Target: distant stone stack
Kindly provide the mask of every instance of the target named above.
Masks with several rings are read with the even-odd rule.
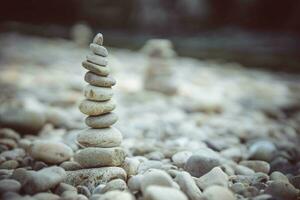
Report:
[[[150,90],[166,94],[167,95],[174,95],[177,91],[177,87],[173,79],[172,62],[176,54],[173,48],[171,41],[164,39],[152,39],[147,42],[143,48],[143,52],[147,55],[148,59],[147,69],[146,70],[144,82],[144,87],[146,90]]]
[[[83,148],[74,155],[74,160],[80,164],[84,168],[95,168],[107,166],[120,166],[123,162],[125,158],[125,153],[120,146],[122,141],[122,135],[120,131],[112,126],[118,120],[118,116],[112,112],[116,106],[115,102],[112,100],[113,92],[112,87],[117,83],[110,75],[107,58],[108,53],[105,47],[102,46],[103,42],[103,36],[99,32],[95,37],[90,47],[92,54],[88,55],[86,61],[83,61],[82,66],[88,70],[89,70],[85,75],[85,80],[88,84],[84,89],[84,94],[86,99],[82,101],[79,107],[80,111],[88,116],[84,122],[91,128],[84,130],[78,135],[77,140],[78,144]]]

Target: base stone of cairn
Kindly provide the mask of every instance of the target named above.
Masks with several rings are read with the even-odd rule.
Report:
[[[164,39],[150,39],[145,45],[142,50],[146,54],[148,58],[148,64],[145,75],[144,84],[144,88],[147,90],[159,92],[168,95],[174,95],[177,91],[177,87],[173,78],[172,62],[176,54],[173,48],[171,41]]]
[[[95,37],[90,47],[92,54],[87,56],[87,60],[82,63],[83,67],[89,70],[85,75],[85,80],[88,84],[84,89],[84,95],[86,99],[81,102],[79,106],[80,111],[88,116],[85,121],[88,128],[79,133],[77,137],[77,142],[81,148],[74,156],[74,161],[78,162],[84,169],[70,172],[67,172],[67,178],[66,182],[74,185],[93,182],[95,184],[109,181],[109,180],[117,177],[118,178],[126,179],[126,172],[120,167],[125,158],[125,152],[120,146],[122,142],[122,135],[120,131],[112,126],[118,120],[118,116],[112,112],[116,108],[116,103],[112,100],[113,92],[112,88],[116,83],[115,79],[110,76],[107,59],[108,53],[105,47],[102,46],[103,42],[103,36],[99,33]],[[103,176],[106,180],[102,180]]]

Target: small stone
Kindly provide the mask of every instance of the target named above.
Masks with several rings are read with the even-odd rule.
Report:
[[[36,161],[33,167],[33,170],[37,170],[36,171],[46,167],[49,166],[47,164],[41,161],[37,161],[37,163]]]
[[[65,181],[65,183],[67,183],[74,186],[83,185],[88,186],[86,187],[91,187],[91,185],[98,185],[109,182],[110,180],[119,178],[125,180],[126,178],[126,173],[122,168],[116,167],[103,167],[99,168],[96,168],[84,169],[73,171],[67,171],[67,177]],[[90,188],[88,189],[92,189],[94,188]]]
[[[18,141],[20,139],[20,135],[15,131],[12,129],[6,128],[2,128],[4,129],[0,129],[0,138],[5,138],[12,139],[16,141]]]
[[[271,161],[274,156],[274,155],[276,151],[276,147],[272,142],[268,141],[257,141],[250,146],[249,151],[249,157],[252,159],[256,160]]]
[[[70,171],[82,169],[81,165],[79,163],[72,161],[66,161],[62,163],[61,162],[60,167],[61,167],[65,169],[66,171]]]
[[[93,194],[102,194],[102,191],[105,186],[105,184],[101,184],[97,186],[96,186],[92,193]]]
[[[299,190],[298,190],[291,184],[284,181],[272,181],[269,186],[266,188],[265,193],[268,194],[272,195],[274,197],[279,200],[296,200],[299,193]]]
[[[224,187],[228,187],[228,175],[223,172],[220,167],[216,167],[204,175],[197,179],[196,178],[196,182],[198,186],[199,187],[204,190],[205,189],[213,185],[218,185]]]
[[[293,183],[294,187],[297,187],[295,188],[300,189],[300,175],[296,175],[298,176],[295,176],[290,179],[292,181],[290,181],[292,185]]]
[[[86,57],[87,61],[93,63],[97,65],[104,66],[106,66],[108,63],[107,59],[104,57],[93,54],[88,55]]]
[[[117,190],[122,191],[127,190],[127,186],[126,182],[122,179],[115,179],[113,180],[112,180],[105,185],[101,191],[101,193],[105,193],[110,191]]]
[[[186,172],[179,172],[176,176],[175,180],[178,184],[179,185],[181,190],[187,195],[190,200],[198,200],[202,198],[202,193],[198,187],[197,186],[194,180],[190,174]]]
[[[76,195],[75,199],[78,200],[89,200],[87,197],[81,194],[77,194],[79,195]]]
[[[42,161],[46,163],[53,164],[59,164],[71,158],[73,154],[73,150],[68,146],[62,143],[58,142],[35,141],[31,146],[29,150],[29,153],[34,159]]]
[[[64,180],[66,176],[66,173],[64,169],[56,166],[52,166],[54,167],[43,168],[42,170],[36,171],[28,171],[26,170],[21,168],[17,169],[13,172],[12,178],[19,181],[22,185],[22,189],[27,193],[29,194],[33,194],[46,191],[54,187]]]
[[[128,176],[129,177],[133,175],[136,175],[138,173],[138,169],[140,164],[140,161],[138,159],[134,158],[132,158],[126,157],[121,167],[125,170]]]
[[[246,161],[241,161],[239,164],[247,167],[255,171],[256,172],[260,172],[268,174],[270,170],[270,166],[269,163],[265,162],[266,161],[254,160],[250,160]]]
[[[5,180],[0,180],[0,194],[3,194],[5,192],[14,192],[18,193],[21,187],[21,185],[18,181],[11,179],[3,179]]]
[[[39,193],[33,196],[35,199],[40,200],[57,200],[61,198],[57,195],[51,193],[43,192],[44,193]]]
[[[185,164],[189,158],[191,155],[192,157],[192,152],[188,151],[180,151],[182,152],[178,152],[172,156],[172,160],[177,167],[179,167],[183,168]]]
[[[84,89],[84,94],[87,99],[97,101],[106,101],[111,99],[113,95],[113,90],[110,88],[98,87],[91,85],[87,85]]]
[[[0,138],[0,145],[3,145],[7,147],[8,149],[12,149],[17,147],[17,144],[15,140],[13,139],[6,138],[2,138],[1,140]]]
[[[156,169],[149,169],[144,175],[141,182],[141,189],[143,193],[146,191],[147,187],[151,186],[152,185],[156,185],[168,187],[173,187],[174,185],[174,183],[170,175],[168,174],[164,171]]]
[[[106,57],[108,56],[108,52],[106,48],[100,45],[93,43],[91,43],[90,46],[90,48],[94,54],[101,56]]]
[[[237,182],[238,183],[234,183],[230,188],[234,193],[241,194],[245,191],[245,187],[243,183]]]
[[[87,117],[85,121],[88,126],[92,128],[97,128],[97,129],[109,127],[117,122],[118,118],[118,116],[114,113],[110,112],[102,115],[96,116],[91,116]]]
[[[25,157],[25,151],[23,149],[19,148],[15,148],[15,149],[7,151],[1,153],[0,156],[6,158],[4,159],[12,160],[23,159],[21,158]]]
[[[76,199],[78,194],[77,193],[77,188],[76,191],[70,190],[65,191],[60,195],[62,199]]]
[[[250,176],[256,173],[255,172],[255,171],[245,166],[241,165],[236,165],[234,168],[235,174],[240,175],[245,175]]]
[[[83,61],[82,64],[83,67],[88,70],[98,75],[103,76],[108,76],[110,72],[109,68],[104,66],[100,66],[89,62],[87,61]]]
[[[108,113],[114,110],[116,106],[115,101],[112,100],[99,102],[96,101],[84,100],[80,103],[79,107],[80,111],[85,114],[88,115],[94,116],[101,115],[107,113]]]
[[[227,188],[220,186],[214,185],[205,189],[203,193],[204,197],[208,200],[221,200],[219,199],[226,200],[234,200],[236,199],[233,193]]]
[[[20,148],[25,149],[23,150],[28,151],[30,147],[32,142],[28,139],[22,138],[24,139],[20,139],[18,144]]]
[[[90,83],[92,85],[102,87],[109,87],[107,88],[114,86],[116,84],[116,80],[109,75],[107,76],[100,76],[96,74],[95,74],[92,72],[88,72],[86,73],[84,78],[86,82]]]
[[[129,193],[124,191],[120,191],[114,190],[116,191],[110,191],[98,197],[101,197],[96,200],[132,200],[136,199]]]
[[[144,200],[171,200],[169,199],[176,200],[188,200],[188,199],[184,193],[174,188],[167,187],[161,186],[151,185],[146,189],[144,197]]]
[[[89,191],[88,187],[81,185],[80,185],[76,187],[79,195],[80,194],[81,194],[89,198],[91,196],[91,192]]]
[[[128,188],[131,190],[129,191],[136,192],[141,190],[141,184],[143,179],[143,175],[139,174],[134,176],[133,176],[129,178],[128,183]]]
[[[122,141],[122,135],[119,130],[113,127],[108,127],[110,128],[96,129],[87,129],[83,131],[77,136],[77,140],[79,144],[85,147],[101,147],[105,148],[110,147],[116,147],[120,145]]]
[[[69,184],[63,183],[59,183],[57,187],[55,188],[54,193],[58,195],[60,195],[66,191],[73,191],[77,193],[77,189],[73,186]]]
[[[186,163],[184,167],[185,170],[195,177],[199,177],[203,175],[208,172],[215,167],[220,165],[220,164],[219,160],[213,157],[206,156],[197,154],[190,156]]]
[[[94,37],[93,42],[95,44],[99,45],[103,45],[103,35],[100,33],[96,33],[98,34]]]
[[[74,160],[79,163],[82,167],[87,168],[91,167],[112,166],[120,166],[123,162],[125,158],[125,153],[123,149],[118,147],[112,148],[103,148],[90,147],[83,149],[78,152],[74,155]]]
[[[16,169],[19,165],[19,163],[15,160],[7,160],[9,161],[4,161],[4,162],[0,164],[0,169]]]

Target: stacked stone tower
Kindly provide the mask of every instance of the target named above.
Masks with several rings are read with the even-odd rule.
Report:
[[[167,95],[174,95],[177,91],[177,86],[173,78],[174,72],[173,74],[172,68],[173,60],[176,54],[173,48],[171,41],[164,39],[150,39],[145,45],[142,50],[147,55],[148,59],[147,67],[145,75],[144,83],[144,87],[146,90],[150,90],[166,94]]]
[[[122,135],[119,130],[111,126],[118,120],[117,115],[111,111],[115,110],[116,105],[112,98],[113,94],[112,86],[116,85],[116,82],[110,75],[107,58],[108,54],[106,48],[102,46],[103,42],[103,36],[99,32],[95,37],[90,47],[92,54],[88,55],[86,61],[83,61],[82,66],[88,70],[89,70],[85,75],[85,80],[88,84],[84,89],[84,95],[86,99],[82,101],[79,107],[80,111],[88,116],[85,121],[86,125],[90,128],[85,129],[78,135],[77,140],[78,144],[83,148],[74,155],[74,160],[80,164],[83,168],[95,168],[107,166],[120,166],[123,162],[125,158],[125,154],[120,145],[122,141]]]

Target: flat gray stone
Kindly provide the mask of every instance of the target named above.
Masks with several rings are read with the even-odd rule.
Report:
[[[112,166],[120,166],[123,162],[125,158],[125,153],[123,149],[119,147],[113,148],[103,148],[89,147],[81,150],[74,155],[74,160],[79,163],[82,167],[87,168],[93,167]]]
[[[92,116],[102,115],[103,114],[108,113],[112,111],[116,108],[116,104],[114,100],[104,101],[98,101],[84,100],[80,103],[79,108],[79,110],[84,114]]]
[[[82,64],[83,67],[88,70],[92,72],[101,76],[105,76],[109,75],[110,71],[108,67],[100,66],[87,61],[83,61]]]
[[[118,116],[114,113],[110,112],[102,115],[94,116],[90,116],[85,119],[85,122],[89,127],[94,128],[105,128],[109,127],[117,122],[118,118]]]
[[[90,185],[96,186],[101,184],[105,184],[111,180],[114,179],[121,179],[126,180],[127,175],[126,174],[126,173],[122,168],[118,167],[103,167],[99,168],[94,168],[84,169],[73,171],[67,171],[67,177],[64,182],[73,186],[84,185],[88,187],[92,186]]]
[[[89,84],[84,89],[84,95],[87,99],[97,101],[106,101],[111,99],[113,95],[113,90],[111,88],[99,87],[94,86]]]
[[[92,85],[102,87],[111,87],[115,85],[116,84],[116,80],[109,75],[107,76],[101,76],[94,73],[90,71],[88,71],[85,75],[84,80],[85,78],[85,81]]]
[[[79,133],[77,137],[77,142],[81,145],[85,147],[101,147],[105,148],[110,147],[115,147],[120,146],[120,145],[122,141],[122,136],[121,132],[118,129],[111,127],[107,128],[99,129],[87,129]]]

